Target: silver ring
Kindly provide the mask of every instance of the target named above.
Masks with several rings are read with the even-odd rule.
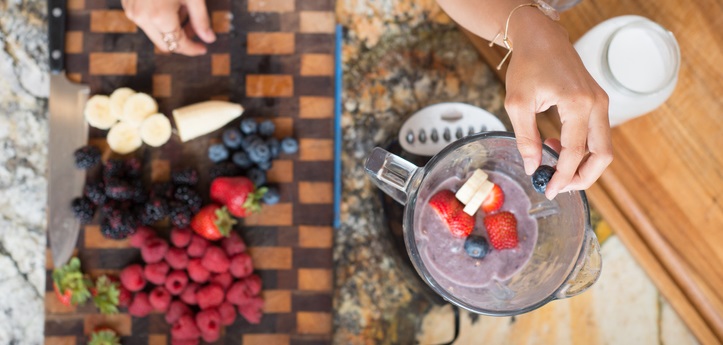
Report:
[[[162,41],[165,43],[167,48],[169,52],[175,52],[178,48],[179,44],[178,42],[180,38],[180,28],[170,32],[161,32],[162,37]]]

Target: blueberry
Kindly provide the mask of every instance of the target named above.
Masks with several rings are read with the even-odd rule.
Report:
[[[280,195],[278,189],[275,187],[267,187],[267,191],[262,197],[262,202],[266,204],[271,205],[277,204],[280,200]]]
[[[534,189],[539,193],[544,194],[548,183],[552,177],[555,171],[555,168],[545,165],[540,165],[537,169],[531,176],[531,181]]]
[[[270,120],[266,120],[262,122],[261,122],[258,127],[258,134],[265,137],[270,137],[274,135],[275,129],[275,123]]]
[[[281,151],[287,154],[293,154],[297,152],[299,148],[298,142],[294,138],[288,137],[282,140],[280,144],[281,148]]]
[[[249,158],[246,152],[240,151],[237,152],[235,152],[232,156],[232,162],[241,168],[246,169],[252,166],[254,164],[253,163]]]
[[[248,151],[249,158],[255,163],[259,163],[268,161],[271,157],[271,153],[269,148],[264,142],[260,141],[261,142],[256,142],[252,144]]]
[[[243,139],[241,132],[237,129],[231,128],[224,131],[222,135],[222,140],[224,144],[230,149],[237,149],[241,147],[241,143]]]
[[[217,163],[225,160],[228,159],[229,153],[229,152],[226,147],[222,144],[214,144],[209,147],[208,152],[208,156],[211,161],[215,163]]]
[[[471,235],[465,240],[464,245],[464,249],[467,254],[471,257],[477,259],[482,259],[488,254],[490,250],[490,246],[488,242],[484,237],[475,235]]]
[[[263,139],[257,135],[253,134],[244,138],[241,144],[242,148],[249,153],[251,147],[255,145],[259,142],[263,143]]]
[[[257,132],[257,124],[255,120],[256,119],[249,118],[245,118],[247,119],[242,120],[240,124],[240,128],[243,133],[247,135],[254,134]]]
[[[266,172],[257,168],[252,168],[254,169],[250,169],[247,173],[247,176],[254,184],[257,187],[264,185],[266,182]]]
[[[271,158],[277,158],[280,152],[280,146],[279,141],[275,138],[271,138],[267,139],[266,143],[268,146],[270,150],[271,154]]]
[[[270,160],[266,160],[268,161],[257,163],[257,167],[262,170],[267,171],[272,167],[272,161]]]

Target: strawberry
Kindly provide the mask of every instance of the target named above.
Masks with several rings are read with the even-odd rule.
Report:
[[[488,214],[496,211],[500,209],[504,203],[505,197],[503,191],[496,183],[490,193],[483,202],[481,207],[484,212]]]
[[[472,232],[474,228],[475,221],[474,217],[467,214],[463,211],[464,205],[455,197],[454,193],[448,190],[444,190],[437,193],[430,198],[429,204],[447,225],[449,230],[453,236],[463,238],[467,237]]]
[[[81,265],[78,257],[73,257],[66,265],[54,270],[52,274],[53,286],[56,296],[62,304],[68,306],[81,304],[91,297],[91,293],[89,287],[92,283],[81,271]]]
[[[119,335],[113,330],[109,328],[105,327],[101,327],[94,330],[90,337],[88,345],[119,345],[121,344]]]
[[[229,235],[231,229],[236,222],[233,218],[230,217],[227,208],[219,206],[215,204],[211,204],[204,207],[195,215],[191,221],[191,227],[197,234],[209,240],[217,240]]]
[[[102,275],[96,279],[95,286],[90,290],[93,296],[92,300],[102,314],[114,314],[118,312],[118,308],[120,295],[120,284],[106,275]]]
[[[502,212],[486,216],[483,221],[486,228],[490,244],[497,250],[516,248],[518,244],[517,223],[515,216],[509,212],[505,211]]]
[[[267,192],[267,188],[263,187],[257,189],[251,180],[242,176],[237,177],[220,177],[213,180],[210,189],[210,196],[212,200],[227,206],[229,211],[233,216],[240,217],[245,217],[250,214],[260,211],[262,197]]]

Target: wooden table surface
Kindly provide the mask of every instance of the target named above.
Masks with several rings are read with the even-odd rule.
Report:
[[[668,101],[655,111],[616,127],[612,132],[615,159],[603,176],[587,193],[591,202],[601,213],[698,339],[705,344],[723,343],[723,209],[723,15],[723,2],[716,0],[682,2],[674,0],[645,1],[635,0],[585,0],[562,15],[561,24],[568,30],[572,43],[598,23],[616,16],[634,14],[650,18],[674,33],[679,43],[682,57],[677,88]],[[559,137],[559,124],[554,114],[539,116],[539,126],[543,135]],[[490,49],[480,39],[472,39],[480,52],[492,65],[496,65],[503,51]],[[499,74],[504,80],[504,70]]]

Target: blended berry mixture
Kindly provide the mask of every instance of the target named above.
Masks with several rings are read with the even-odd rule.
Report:
[[[511,179],[500,173],[486,171],[490,181],[500,186],[505,196],[505,201],[500,211],[509,211],[516,217],[519,245],[514,249],[497,250],[493,249],[482,259],[476,259],[468,256],[464,249],[465,239],[454,237],[449,231],[445,223],[429,205],[428,200],[424,201],[422,208],[415,216],[415,239],[421,258],[430,274],[446,289],[453,290],[455,284],[461,287],[474,288],[485,287],[493,281],[505,281],[522,269],[531,256],[538,237],[538,225],[536,220],[529,215],[531,204],[521,186]],[[446,189],[456,192],[464,182],[455,176],[441,183],[429,196]],[[482,236],[488,239],[483,221],[485,213],[480,209],[475,215],[475,228],[472,234]]]

